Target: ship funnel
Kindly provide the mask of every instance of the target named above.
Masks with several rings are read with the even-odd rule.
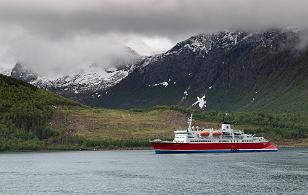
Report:
[[[231,127],[230,123],[224,122],[223,122],[221,126],[222,131],[223,130],[227,130],[231,129]]]

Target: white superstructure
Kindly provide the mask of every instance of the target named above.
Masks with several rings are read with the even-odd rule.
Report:
[[[267,140],[263,137],[256,137],[253,135],[249,134],[245,134],[242,130],[238,130],[232,129],[231,124],[229,123],[223,122],[220,129],[215,130],[212,128],[205,129],[200,130],[199,127],[193,127],[192,124],[192,114],[188,119],[188,128],[174,131],[175,137],[173,141],[175,143],[179,143],[202,142],[208,142],[219,143],[223,142],[228,143],[252,143],[267,142]]]

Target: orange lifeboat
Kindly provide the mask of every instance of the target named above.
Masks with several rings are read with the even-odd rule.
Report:
[[[212,135],[215,136],[221,136],[223,134],[222,131],[213,131]]]
[[[209,136],[209,131],[204,131],[200,132],[200,135],[205,137]]]

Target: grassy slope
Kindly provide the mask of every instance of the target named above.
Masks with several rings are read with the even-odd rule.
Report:
[[[63,108],[55,112],[52,122],[52,127],[59,129],[65,134],[72,136],[67,139],[69,144],[72,140],[76,144],[80,144],[86,147],[107,147],[111,145],[121,147],[127,147],[148,146],[148,140],[158,137],[163,138],[172,139],[174,129],[181,127],[186,127],[186,118],[189,113],[193,112],[195,116],[194,124],[203,127],[211,127],[215,128],[219,127],[223,114],[218,112],[200,112],[179,107],[161,107],[140,111],[117,110],[107,109],[95,109],[89,108],[71,109]],[[255,113],[240,112],[236,113],[230,113],[225,119],[233,123],[235,128],[244,130],[250,133],[262,135],[280,145],[307,146],[308,142],[307,136],[308,134],[308,116],[295,114],[265,114]],[[127,141],[132,139],[134,143]]]
[[[58,110],[54,114],[53,120],[51,122],[53,128],[60,129],[63,135],[68,135],[68,139],[64,140],[63,144],[69,144],[73,143],[81,145],[84,147],[107,147],[111,145],[119,147],[128,147],[149,146],[149,139],[159,138],[172,139],[173,137],[173,131],[178,128],[186,126],[186,114],[174,110],[166,109],[157,109],[146,111],[132,111],[124,110],[104,109],[82,108],[77,109],[73,108],[63,108]],[[200,126],[208,126],[217,127],[218,124],[209,122],[200,121],[196,121],[196,124]]]

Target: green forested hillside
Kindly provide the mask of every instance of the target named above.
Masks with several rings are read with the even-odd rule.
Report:
[[[48,123],[56,107],[60,105],[77,105],[77,103],[52,93],[37,88],[31,85],[0,74],[0,150],[17,150],[21,149],[30,150],[40,148],[42,143],[40,140],[45,139],[58,133],[57,131],[49,127]]]
[[[308,146],[308,116],[304,113],[276,113],[246,112],[237,112],[229,113],[226,117],[224,112],[210,111],[200,111],[188,108],[176,106],[161,106],[143,109],[120,110],[114,109],[91,108],[83,106],[75,102],[44,90],[38,89],[33,86],[6,76],[0,75],[0,151],[48,150],[53,149],[82,149],[105,148],[117,148],[140,147],[149,146],[149,139],[158,138],[172,139],[174,129],[186,126],[186,118],[190,113],[194,113],[194,124],[203,127],[209,127],[218,128],[223,117],[236,128],[245,130],[247,132],[264,136],[269,139],[280,145],[303,146]]]

